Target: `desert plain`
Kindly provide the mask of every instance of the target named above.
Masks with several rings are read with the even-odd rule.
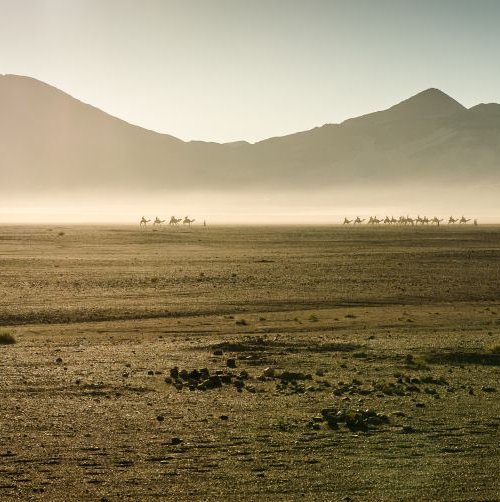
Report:
[[[471,224],[412,227],[213,226],[209,227],[141,229],[137,226],[4,226],[0,228],[0,339],[16,341],[0,345],[0,500],[178,500],[261,500],[374,501],[397,500],[488,501],[500,500],[500,226]]]

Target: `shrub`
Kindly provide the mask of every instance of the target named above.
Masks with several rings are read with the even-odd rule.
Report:
[[[12,333],[8,331],[0,331],[0,345],[6,345],[15,344],[16,340]]]

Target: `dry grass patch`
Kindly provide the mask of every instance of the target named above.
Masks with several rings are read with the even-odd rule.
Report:
[[[16,340],[13,334],[9,331],[2,330],[4,331],[0,331],[0,345],[11,345],[16,343]]]

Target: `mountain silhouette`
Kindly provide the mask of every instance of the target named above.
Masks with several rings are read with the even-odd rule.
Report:
[[[480,104],[468,109],[438,89],[428,89],[388,109],[347,120],[339,124],[328,124],[306,131],[269,139],[252,144],[242,141],[223,144],[199,141],[185,142],[172,136],[157,133],[128,123],[80,101],[53,87],[32,78],[5,74],[0,79],[0,190],[34,190],[83,188],[168,189],[176,190],[210,188],[226,189],[259,187],[293,189],[334,186],[403,183],[497,183],[500,179],[500,104]]]

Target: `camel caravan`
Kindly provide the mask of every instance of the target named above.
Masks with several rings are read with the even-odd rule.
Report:
[[[169,227],[178,227],[181,222],[183,226],[187,226],[190,228],[192,223],[196,221],[195,219],[190,219],[187,215],[183,218],[176,218],[175,216],[171,216],[170,220],[168,223]],[[156,216],[151,226],[155,229],[159,227],[162,227],[166,220],[163,220]],[[142,216],[139,224],[140,228],[147,228],[148,223],[152,220],[146,218],[146,217]],[[204,221],[202,226],[206,227],[206,222]]]
[[[439,227],[445,220],[444,218],[439,218],[435,216],[431,218],[425,216],[421,217],[419,214],[415,219],[409,216],[401,216],[397,219],[392,216],[390,217],[387,216],[383,219],[376,216],[370,216],[366,224],[374,226],[385,225],[408,226],[417,226],[434,225]],[[457,224],[462,225],[466,224],[472,219],[462,216],[461,218],[450,216],[447,223],[451,225]],[[367,219],[362,219],[358,216],[354,219],[344,218],[343,225],[357,225],[363,223]],[[476,227],[478,224],[477,219],[473,219],[473,223]]]

